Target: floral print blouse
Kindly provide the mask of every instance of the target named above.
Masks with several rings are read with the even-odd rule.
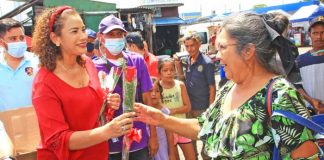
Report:
[[[278,146],[282,159],[293,159],[289,156],[293,150],[306,141],[314,139],[310,130],[296,123],[292,120],[278,116],[274,116],[271,120],[265,105],[267,84],[260,90],[242,105],[228,115],[223,115],[222,110],[224,100],[234,83],[229,81],[222,89],[217,96],[215,101],[198,119],[201,126],[201,130],[197,137],[204,141],[205,145],[204,151],[211,157],[222,160],[225,159],[263,160],[272,159],[273,148],[275,144]],[[308,118],[311,118],[304,104],[303,99],[293,86],[287,80],[280,76],[272,78],[276,79],[273,85],[272,106],[272,110],[287,110]]]

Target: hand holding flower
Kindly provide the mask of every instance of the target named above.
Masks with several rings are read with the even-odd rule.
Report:
[[[109,93],[107,97],[107,100],[108,104],[112,109],[117,110],[119,109],[121,100],[120,97],[120,95],[116,93]]]
[[[132,129],[133,125],[133,121],[135,114],[134,112],[128,112],[130,113],[125,113],[113,119],[109,122],[102,126],[105,131],[103,132],[107,137],[107,139],[113,139],[119,137],[123,135],[126,135],[130,133]]]

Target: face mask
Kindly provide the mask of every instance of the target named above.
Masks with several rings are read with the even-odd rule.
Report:
[[[87,43],[87,52],[92,52],[94,49],[94,44],[92,43]]]
[[[108,48],[108,50],[111,54],[115,56],[119,54],[124,49],[125,45],[125,39],[123,38],[117,38],[113,39],[105,39],[105,43],[104,45],[107,50]]]
[[[16,58],[20,58],[24,56],[25,51],[27,50],[27,46],[26,42],[10,42],[12,43],[7,43],[8,47],[8,53],[12,56]]]

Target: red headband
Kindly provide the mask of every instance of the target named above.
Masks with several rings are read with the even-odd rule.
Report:
[[[55,12],[51,15],[49,23],[50,32],[53,32],[53,26],[55,22],[56,16],[60,14],[65,10],[68,9],[72,9],[72,7],[68,6],[63,6],[56,8]]]

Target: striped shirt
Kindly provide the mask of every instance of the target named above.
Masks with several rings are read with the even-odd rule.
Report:
[[[320,56],[312,56],[309,50],[307,53],[298,56],[297,59],[297,65],[300,70],[302,81],[303,87],[306,92],[310,97],[324,101],[324,55]]]

